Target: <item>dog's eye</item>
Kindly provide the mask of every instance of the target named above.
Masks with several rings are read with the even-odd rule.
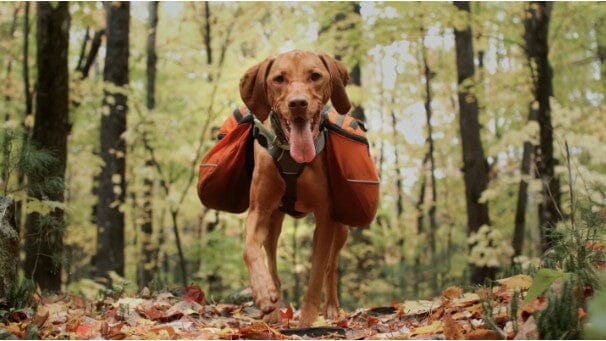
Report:
[[[275,77],[274,78],[274,82],[279,83],[283,83],[285,80],[284,76],[280,75],[279,75]]]
[[[310,78],[312,81],[316,81],[322,78],[322,75],[321,74],[317,72],[313,72],[310,77]]]

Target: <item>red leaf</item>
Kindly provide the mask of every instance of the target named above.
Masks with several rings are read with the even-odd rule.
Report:
[[[88,339],[93,333],[92,327],[94,327],[90,324],[80,324],[76,329],[76,333],[80,339]]]
[[[202,290],[199,286],[195,285],[190,285],[192,286],[189,286],[185,289],[186,293],[184,294],[183,299],[187,301],[191,301],[196,302],[203,305],[205,304],[205,296]]]
[[[337,321],[337,326],[342,328],[346,328],[345,329],[349,328],[349,325],[347,320],[343,320],[338,322]]]
[[[372,327],[378,324],[380,321],[379,319],[369,315],[367,318],[367,325],[368,327]]]
[[[284,319],[289,319],[287,320],[293,319],[294,313],[293,308],[291,304],[289,304],[289,305],[287,308],[280,310],[280,317]]]

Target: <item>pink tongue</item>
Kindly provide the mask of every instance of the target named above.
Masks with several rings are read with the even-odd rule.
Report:
[[[310,121],[297,119],[292,122],[291,127],[292,127],[289,140],[291,157],[298,163],[307,163],[312,161],[315,156],[315,148],[309,122]]]

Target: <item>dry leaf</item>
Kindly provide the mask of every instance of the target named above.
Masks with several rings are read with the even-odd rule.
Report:
[[[520,274],[511,277],[499,280],[497,280],[497,282],[511,289],[515,289],[528,290],[532,284],[533,280],[532,277],[526,275]]]
[[[454,287],[449,287],[442,292],[442,297],[446,298],[447,299],[454,299],[461,296],[463,294],[463,290],[459,287],[456,287],[452,286]]]
[[[431,335],[441,333],[443,332],[442,322],[438,320],[434,320],[431,324],[414,329],[412,333],[411,332],[411,336],[420,335]]]
[[[449,340],[456,340],[465,339],[465,337],[461,334],[459,326],[457,324],[453,318],[450,314],[446,314],[444,318],[443,323],[444,336]]]

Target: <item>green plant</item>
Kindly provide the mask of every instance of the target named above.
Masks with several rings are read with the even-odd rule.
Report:
[[[579,308],[580,304],[579,293],[575,288],[577,285],[573,279],[564,279],[561,288],[554,287],[550,288],[547,293],[548,305],[538,316],[537,323],[537,328],[541,339],[576,339],[580,338],[582,331],[582,325],[579,316]]]

